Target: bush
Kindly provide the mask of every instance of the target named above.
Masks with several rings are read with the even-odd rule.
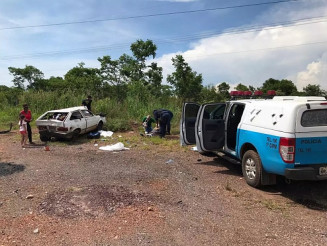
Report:
[[[113,119],[107,120],[106,128],[109,130],[115,132],[120,131],[124,132],[123,131],[133,130],[132,129],[131,125],[128,120],[124,119],[117,118]]]

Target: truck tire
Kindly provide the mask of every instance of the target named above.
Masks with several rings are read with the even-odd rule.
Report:
[[[260,158],[257,152],[253,150],[247,150],[242,159],[242,170],[243,176],[247,183],[249,185],[253,187],[257,187],[261,186],[262,164]]]

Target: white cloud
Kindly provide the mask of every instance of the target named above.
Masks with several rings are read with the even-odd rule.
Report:
[[[327,35],[327,23],[325,18],[322,21],[311,24],[286,26],[281,25],[277,28],[264,28],[259,31],[234,35],[228,34],[223,34],[215,37],[203,39],[193,44],[189,50],[181,53],[195,72],[202,73],[204,80],[204,84],[217,84],[224,81],[234,86],[240,83],[257,87],[261,86],[265,80],[270,78],[281,79],[292,79],[300,92],[308,83],[321,85],[322,89],[327,89],[327,85],[326,80],[327,76],[326,61]],[[265,17],[273,21],[283,15],[286,16],[301,18],[301,13],[305,13],[314,16],[320,15],[323,13],[327,14],[327,6],[312,6],[309,4],[305,10],[298,11],[295,9],[280,9],[276,12],[269,12]],[[168,54],[158,59],[158,64],[164,67],[165,75],[173,70],[170,59],[177,54]]]
[[[321,88],[326,90],[327,89],[326,85],[327,79],[327,53],[324,53],[322,57],[322,58],[317,61],[308,64],[305,70],[298,73],[293,77],[296,77],[297,85],[299,89],[300,90],[301,90],[309,84],[313,84],[320,85]]]

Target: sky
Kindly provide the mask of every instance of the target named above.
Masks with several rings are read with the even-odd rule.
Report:
[[[322,89],[327,90],[327,0],[157,0],[58,0],[54,1],[34,0],[0,0],[0,85],[13,86],[12,78],[7,67],[23,68],[27,65],[34,66],[43,72],[45,77],[58,76],[63,77],[68,71],[83,61],[86,67],[100,67],[97,58],[108,55],[117,60],[124,53],[131,55],[130,45],[138,39],[151,40],[157,45],[157,53],[154,61],[163,68],[163,82],[165,85],[167,75],[173,72],[172,60],[177,54],[182,55],[195,72],[203,75],[203,85],[216,85],[226,81],[233,89],[239,83],[249,86],[260,87],[268,78],[292,80],[300,92],[309,84],[319,85]]]

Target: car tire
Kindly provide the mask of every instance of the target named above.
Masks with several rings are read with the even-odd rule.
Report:
[[[72,134],[72,136],[70,140],[73,141],[74,141],[79,137],[80,131],[81,130],[75,129]]]
[[[52,139],[48,136],[43,134],[40,134],[40,139],[42,142],[46,142],[51,140]]]
[[[242,170],[243,176],[247,183],[249,185],[253,187],[260,187],[261,185],[262,167],[261,160],[257,152],[253,150],[247,150],[242,159]]]

